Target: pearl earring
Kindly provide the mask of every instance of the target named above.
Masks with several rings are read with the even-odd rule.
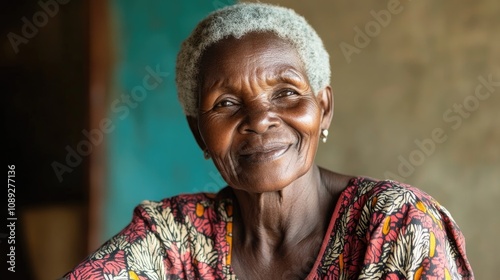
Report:
[[[211,158],[211,157],[208,151],[206,150],[204,150],[204,158],[207,160]]]
[[[329,133],[327,129],[322,129],[321,134],[321,138],[323,143],[326,143],[328,135],[328,133]]]

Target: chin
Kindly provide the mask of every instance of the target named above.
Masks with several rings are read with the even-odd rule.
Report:
[[[237,189],[252,193],[260,193],[281,191],[294,182],[306,173],[308,169],[304,170],[304,165],[299,168],[291,168],[287,166],[286,170],[273,170],[265,167],[258,171],[256,170],[246,171],[245,177],[240,175],[232,186]]]

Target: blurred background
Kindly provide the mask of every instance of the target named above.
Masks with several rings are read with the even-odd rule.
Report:
[[[212,163],[205,160],[191,135],[176,96],[174,63],[179,46],[199,20],[215,9],[234,3],[228,0],[152,1],[113,0],[99,1],[42,0],[38,1],[9,1],[2,5],[2,75],[6,101],[4,106],[7,164],[16,166],[16,274],[7,272],[8,279],[57,279],[127,224],[136,205],[146,199],[157,200],[181,193],[200,192],[215,192],[225,185]],[[305,17],[321,36],[331,57],[335,112],[328,142],[319,146],[317,164],[342,173],[394,179],[417,186],[433,196],[450,211],[466,237],[468,255],[477,279],[495,279],[498,262],[500,220],[500,47],[500,3],[495,0],[462,1],[458,2],[393,0],[370,2],[336,1],[262,1],[292,8]],[[2,226],[0,233],[2,272],[7,271],[6,261],[8,229]]]

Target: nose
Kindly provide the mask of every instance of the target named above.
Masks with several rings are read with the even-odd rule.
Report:
[[[255,133],[256,134],[262,134],[269,130],[269,129],[279,127],[281,123],[281,121],[275,112],[273,112],[269,106],[265,104],[252,104],[252,106],[247,107],[244,111],[243,121],[239,127],[239,132],[243,134]]]

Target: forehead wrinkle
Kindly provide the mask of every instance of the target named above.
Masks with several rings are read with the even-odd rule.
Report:
[[[219,91],[232,92],[245,90],[254,93],[270,86],[274,86],[280,83],[296,85],[304,82],[308,85],[308,79],[303,62],[297,52],[293,45],[280,39],[272,38],[266,41],[268,44],[260,45],[263,42],[256,43],[252,41],[248,42],[230,38],[225,41],[220,42],[209,49],[202,58],[205,63],[216,65],[214,68],[209,67],[208,71],[212,72],[209,79],[209,85],[203,88],[212,91]],[[238,52],[240,56],[236,61],[225,56],[225,54],[231,55]],[[222,54],[222,59],[219,59],[215,64],[212,60]],[[277,51],[281,54],[279,56],[275,55]]]
[[[216,79],[212,80],[210,84],[205,84],[202,91],[209,93],[222,90],[232,92],[247,91],[251,93],[256,93],[264,91],[268,88],[281,84],[291,84],[295,86],[300,85],[308,81],[306,78],[294,69],[288,68],[278,72],[260,71],[256,71],[255,75],[246,75],[238,79],[228,80],[230,79],[224,78]]]
[[[276,67],[274,71],[265,71],[268,69],[262,69],[257,75],[260,82],[268,86],[275,86],[279,84],[291,84],[295,86],[301,85],[307,82],[307,78],[298,71],[295,67],[288,65],[282,65]]]
[[[279,67],[278,71],[271,71],[264,67],[259,68],[249,74],[244,75],[239,78],[230,80],[228,79],[218,79],[216,86],[232,92],[245,92],[249,93],[253,96],[258,96],[264,93],[271,88],[279,84],[290,84],[297,87],[302,87],[307,85],[307,78],[294,68],[287,65]]]
[[[219,62],[219,67],[223,67],[221,73],[215,69],[214,75],[208,75],[212,77],[204,80],[203,91],[207,93],[219,92],[234,93],[241,91],[245,91],[253,95],[257,93],[263,93],[271,87],[280,84],[289,84],[301,87],[305,84],[308,85],[308,81],[302,61],[297,56],[294,49],[285,52],[283,57],[278,58],[269,52],[265,51],[259,56],[254,53],[247,53],[243,54],[243,58],[237,62],[231,60],[227,61],[223,60]],[[239,75],[226,75],[226,73],[236,71]],[[248,46],[243,47],[248,48]]]
[[[202,85],[202,91],[205,92],[210,93],[216,90],[217,89],[221,88],[222,85],[224,81],[224,79],[212,79],[211,83],[207,85],[205,80],[201,83]]]
[[[262,94],[271,88],[279,84],[291,84],[297,86],[307,81],[301,74],[292,67],[288,65],[278,66],[278,69],[273,69],[271,70],[267,67],[260,67],[250,73],[249,73],[237,80],[241,81],[239,86],[239,90],[246,91],[252,95],[258,96]]]
[[[280,70],[275,73],[270,73],[272,74],[267,77],[268,82],[281,83],[290,83],[292,84],[306,82],[307,78],[303,75],[298,70],[293,67],[289,67],[285,66],[278,69]]]

